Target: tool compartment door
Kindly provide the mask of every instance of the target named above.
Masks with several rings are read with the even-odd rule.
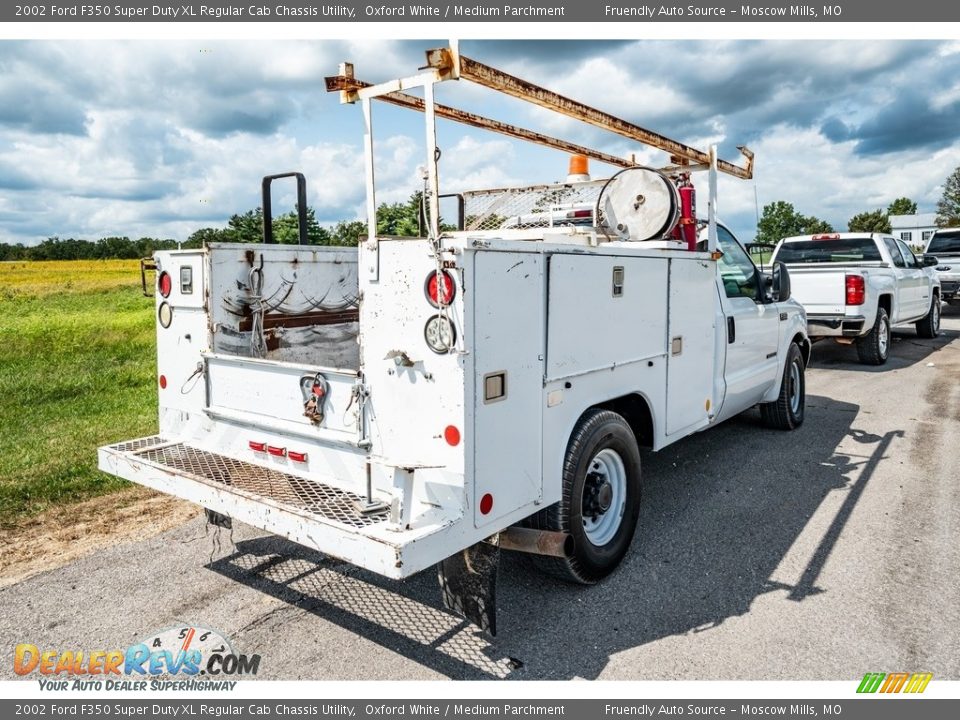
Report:
[[[671,260],[669,298],[670,312],[669,325],[666,433],[670,435],[708,424],[710,416],[716,412],[712,395],[715,371],[716,295],[715,262],[692,258]]]
[[[476,528],[487,525],[540,499],[542,494],[542,407],[544,320],[544,258],[537,253],[476,252],[474,267],[473,339],[474,365],[474,458],[473,511]]]

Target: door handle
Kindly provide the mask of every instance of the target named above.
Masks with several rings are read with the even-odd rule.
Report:
[[[727,316],[727,332],[728,344],[731,344],[735,342],[735,318],[731,316]]]

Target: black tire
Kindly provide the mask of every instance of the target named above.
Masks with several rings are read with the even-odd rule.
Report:
[[[761,418],[765,425],[772,428],[782,430],[792,430],[798,427],[803,423],[805,411],[805,367],[801,350],[796,343],[792,343],[787,353],[780,390],[777,400],[760,405]]]
[[[923,338],[932,339],[938,337],[940,333],[940,322],[941,316],[940,299],[938,295],[934,294],[932,299],[930,308],[927,315],[922,319],[915,323],[916,330],[919,337]]]
[[[536,529],[566,532],[573,536],[574,548],[572,556],[567,558],[531,556],[532,561],[540,569],[561,579],[582,584],[594,584],[614,571],[628,551],[636,528],[640,504],[641,461],[636,439],[631,428],[622,416],[607,410],[591,409],[583,415],[574,430],[568,444],[563,466],[561,501],[529,518],[525,524]],[[595,461],[603,454],[620,457],[625,474],[624,497],[614,495],[604,511],[599,498],[604,476],[594,471],[597,466]],[[606,522],[611,523],[608,528],[617,527],[611,537],[600,545],[592,543],[585,522],[598,526]],[[594,504],[594,515],[584,518],[584,507],[589,512],[588,502]],[[617,512],[619,507],[619,524],[607,514]]]
[[[888,360],[891,341],[891,329],[889,319],[885,309],[881,306],[878,310],[875,322],[869,333],[859,338],[856,343],[858,356],[861,363],[871,365],[883,365]]]

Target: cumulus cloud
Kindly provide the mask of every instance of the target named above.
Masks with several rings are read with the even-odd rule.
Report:
[[[48,236],[150,235],[181,238],[259,204],[259,179],[265,174],[297,169],[307,172],[309,199],[322,223],[362,217],[364,210],[362,128],[357,108],[340,108],[337,96],[325,94],[322,79],[344,60],[354,61],[360,78],[375,82],[406,74],[423,63],[423,49],[442,42],[285,41],[281,42],[3,42],[0,52],[0,240],[34,242]],[[724,157],[737,159],[736,145],[747,143],[757,152],[757,177],[754,183],[724,181],[720,208],[741,236],[752,237],[757,205],[782,198],[843,228],[848,217],[906,194],[931,210],[944,177],[959,163],[960,51],[956,42],[856,41],[540,41],[465,42],[464,53],[699,148],[717,142]],[[532,152],[504,138],[444,125],[441,173],[446,191],[555,180],[563,175],[559,153]],[[593,127],[528,106],[465,82],[443,85],[438,100],[647,163],[665,163],[664,155]],[[378,201],[404,201],[421,183],[418,169],[424,162],[422,123],[416,114],[378,114],[376,145]],[[275,208],[293,206],[292,187],[278,186]]]

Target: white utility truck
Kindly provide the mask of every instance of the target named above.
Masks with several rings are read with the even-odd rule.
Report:
[[[810,352],[803,309],[789,297],[789,277],[780,265],[768,281],[715,216],[717,171],[750,177],[752,163],[739,167],[548,91],[461,56],[454,47],[429,52],[426,72],[374,87],[358,81],[347,64],[326,85],[348,103],[361,102],[365,121],[369,234],[356,249],[271,244],[270,183],[280,175],[264,178],[264,244],[224,244],[156,254],[159,434],[100,448],[102,470],[203,505],[210,521],[226,526],[234,518],[386,576],[401,579],[438,564],[446,604],[495,634],[495,576],[500,549],[527,551],[551,571],[577,582],[594,583],[615,569],[631,545],[640,507],[640,447],[657,450],[759,404],[767,425],[789,430],[804,418],[804,368]],[[577,154],[568,183],[458,193],[457,231],[441,232],[435,117],[439,116]],[[426,116],[425,237],[377,237],[371,105],[374,98],[421,111]],[[470,79],[670,152],[670,165],[660,170],[435,103],[434,85],[447,79]],[[697,221],[690,174],[703,170],[709,179],[708,219]],[[623,168],[608,180],[589,180],[585,156]],[[301,218],[306,202],[305,179],[296,172]],[[405,91],[422,87],[422,99]]]
[[[776,247],[771,259],[789,267],[794,297],[806,308],[809,334],[814,341],[829,337],[842,344],[856,344],[859,359],[862,364],[881,365],[888,360],[892,326],[914,323],[919,337],[934,338],[939,334],[941,293],[940,282],[932,267],[937,265],[936,257],[926,256],[920,261],[904,242],[889,235],[864,233],[826,233],[782,239]]]

